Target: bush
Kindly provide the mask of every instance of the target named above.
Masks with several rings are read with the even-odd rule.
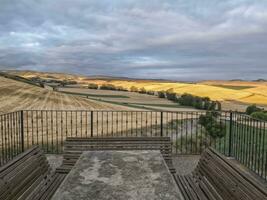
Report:
[[[178,98],[178,102],[182,105],[186,106],[190,106],[194,107],[198,109],[211,110],[221,110],[221,103],[217,101],[213,101],[208,97],[202,97],[196,96],[189,94],[185,93]]]
[[[100,86],[100,89],[105,90],[116,90],[116,87],[114,85],[110,84],[104,84]]]
[[[207,134],[211,136],[213,139],[220,138],[224,137],[226,134],[226,130],[225,126],[221,121],[220,123],[218,116],[219,118],[219,113],[215,112],[208,112],[204,115],[201,115],[198,123],[204,127]]]
[[[251,114],[251,118],[252,117],[256,119],[267,121],[267,113],[262,111],[258,111],[260,112],[254,112]]]
[[[146,94],[146,91],[144,87],[140,89],[139,92],[139,93],[143,94]]]
[[[254,104],[249,106],[248,106],[246,110],[246,114],[250,115],[255,112],[259,112],[264,110],[256,106],[256,104]]]
[[[138,88],[134,86],[133,85],[130,89],[131,92],[138,92]]]
[[[219,111],[223,110],[222,109],[222,107],[221,102],[217,101],[216,100],[216,105],[217,105],[216,109]]]
[[[145,94],[151,95],[155,95],[155,92],[151,90],[149,90],[145,92],[147,93]]]
[[[94,83],[89,83],[88,85],[88,89],[98,89],[98,85]]]
[[[163,91],[158,91],[157,93],[159,98],[165,98],[165,92]]]
[[[178,102],[182,105],[189,106],[193,106],[194,100],[194,99],[193,95],[185,93],[186,94],[181,95],[179,99],[178,98]]]
[[[116,89],[118,91],[127,91],[127,89],[126,89],[121,86],[117,86]]]
[[[166,92],[166,98],[169,100],[177,102],[178,100],[176,94],[172,88],[170,90],[169,88]]]

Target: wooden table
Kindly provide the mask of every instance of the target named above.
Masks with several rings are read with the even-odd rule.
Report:
[[[83,200],[87,199],[96,200],[154,200],[173,200],[182,199],[180,192],[159,151],[84,151],[74,167],[59,188],[51,200]]]

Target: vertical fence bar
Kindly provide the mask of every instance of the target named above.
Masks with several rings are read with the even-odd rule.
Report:
[[[163,112],[159,112],[161,113],[160,116],[160,136],[163,137]]]
[[[91,111],[91,118],[90,116],[91,122],[91,126],[90,124],[91,130],[91,137],[93,137],[93,111]]]
[[[234,113],[230,112],[230,118],[229,133],[229,147],[228,156],[230,157],[232,154],[232,144],[233,146],[232,141],[232,128],[233,118],[233,114]]]
[[[89,132],[91,130],[91,137],[98,136],[96,137],[115,136],[134,136],[138,137],[143,136],[149,137],[156,136],[168,136],[172,139],[174,149],[176,154],[200,154],[204,148],[209,146],[210,136],[198,122],[200,115],[205,114],[204,112],[196,112],[182,111],[178,112],[164,111],[158,111],[156,112],[148,111],[54,111],[48,110],[44,111],[23,110],[18,112],[3,114],[0,118],[0,163],[1,165],[7,162],[19,153],[24,151],[34,144],[40,144],[45,153],[61,153],[64,139],[69,136],[90,137]],[[267,138],[266,122],[251,117],[237,112],[222,112],[218,116],[217,121],[227,129],[227,135],[223,138],[216,139],[211,145],[216,147],[217,150],[226,155],[233,157],[262,177],[266,180],[267,154]],[[215,121],[211,123],[214,125]]]
[[[25,149],[24,148],[24,122],[23,113],[24,115],[23,110],[21,110],[20,113],[20,120],[21,124],[20,122],[21,137],[21,150],[23,153]]]

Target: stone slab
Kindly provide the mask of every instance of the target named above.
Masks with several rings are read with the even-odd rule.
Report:
[[[176,200],[182,199],[181,194],[159,151],[86,151],[81,156],[74,167],[59,188],[53,197],[52,200],[102,200],[157,200]]]

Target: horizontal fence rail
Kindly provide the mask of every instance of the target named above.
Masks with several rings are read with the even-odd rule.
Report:
[[[205,126],[201,123],[203,116],[210,116],[208,112],[189,112],[185,111],[179,112],[137,111],[98,111],[76,110],[25,110],[16,112],[0,115],[0,164],[3,165],[15,156],[34,145],[38,145],[43,149],[45,153],[53,153],[60,154],[63,150],[63,143],[67,137],[141,137],[166,136],[170,137],[173,144],[173,153],[176,155],[195,154],[199,154],[206,148],[210,146],[215,148],[225,155],[234,157],[266,180],[267,178],[266,172],[267,168],[267,155],[266,151],[267,139],[266,122],[255,120],[248,116],[239,113],[225,112],[218,112],[211,114],[212,118],[206,118],[211,120],[209,124]],[[215,137],[213,133],[217,133],[220,137]]]

